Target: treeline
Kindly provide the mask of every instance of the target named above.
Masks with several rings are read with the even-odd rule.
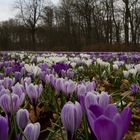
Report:
[[[43,0],[18,0],[15,4],[15,8],[19,11],[15,19],[11,19],[0,23],[0,49],[3,50],[66,50],[75,50],[73,51],[85,50],[91,47],[92,48],[96,47],[97,51],[99,46],[127,46],[127,51],[130,46],[134,48],[138,48],[140,41],[140,0],[61,0],[58,6],[51,4],[45,4]]]

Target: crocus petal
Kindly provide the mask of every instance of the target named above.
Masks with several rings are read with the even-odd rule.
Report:
[[[118,140],[116,139],[117,137],[117,128],[113,121],[112,121],[106,117],[102,115],[102,116],[99,117],[94,123],[94,131],[96,136],[98,140]]]
[[[25,134],[29,140],[37,140],[39,136],[40,132],[40,125],[41,124],[37,123],[34,124],[31,123],[27,125],[24,131]],[[22,140],[26,140],[24,136],[23,135]]]
[[[101,95],[99,97],[99,104],[105,109],[109,103],[109,95],[105,92],[101,93]]]
[[[79,94],[79,101],[84,112],[86,112],[85,103],[85,94],[81,94],[80,96]]]
[[[76,126],[75,124],[75,129],[76,131],[79,127],[82,119],[82,109],[81,105],[77,102],[75,102],[75,120]]]
[[[8,140],[8,123],[7,119],[1,116],[0,117],[0,140]]]
[[[69,102],[67,104],[66,103],[62,109],[61,114],[61,119],[64,126],[67,131],[71,132],[71,135],[73,135],[75,130],[74,131],[75,127],[75,117],[74,119],[75,116],[74,115],[75,111],[73,103]]]
[[[131,109],[129,107],[125,107],[121,114],[121,115],[123,122],[123,132],[126,133],[127,132],[130,125],[132,114],[131,113]]]
[[[103,108],[101,106],[97,105],[90,105],[89,109],[93,115],[94,116],[94,120],[95,119],[101,115],[103,114]]]
[[[11,100],[9,95],[7,94],[5,94],[1,96],[0,99],[0,105],[2,109],[3,109],[6,114],[10,113],[11,109]]]
[[[97,95],[93,94],[95,93],[89,92],[88,92],[85,98],[85,106],[87,110],[91,104],[94,105],[94,104],[98,104],[97,101]]]
[[[124,135],[123,130],[123,121],[120,114],[118,113],[114,116],[113,120],[117,127],[117,133],[118,131],[117,136],[117,140],[122,140]]]
[[[109,104],[106,109],[104,113],[104,115],[110,118],[110,119],[114,119],[112,118],[118,113],[118,109],[117,109],[116,105],[113,104]]]
[[[17,124],[19,128],[24,129],[28,123],[29,119],[29,112],[25,109],[22,109],[18,110],[18,111],[16,115],[16,118]]]

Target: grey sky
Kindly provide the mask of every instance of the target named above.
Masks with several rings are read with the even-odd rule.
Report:
[[[8,20],[9,18],[13,18],[15,16],[16,12],[13,7],[14,7],[14,4],[16,0],[0,0],[0,21]],[[50,0],[55,4],[57,4],[59,1],[60,0]]]

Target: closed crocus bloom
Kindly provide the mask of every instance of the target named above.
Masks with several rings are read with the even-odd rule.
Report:
[[[21,96],[19,96],[13,93],[10,94],[12,95],[8,94],[3,94],[0,98],[0,105],[4,112],[8,115],[13,114],[11,113],[16,113],[17,112],[19,107],[23,102],[24,96],[25,98],[24,94]]]
[[[53,74],[49,74],[48,76],[48,73],[45,77],[45,80],[47,84],[49,84],[53,83],[54,79],[55,79]]]
[[[68,80],[65,81],[64,79],[62,86],[62,91],[68,95],[69,94],[74,92],[76,88],[76,84],[71,80],[66,81]]]
[[[6,118],[2,116],[0,116],[0,140],[8,140],[8,122]]]
[[[76,132],[78,128],[80,125],[82,118],[82,110],[81,105],[77,102],[75,102],[75,104],[70,101],[67,103],[66,103],[62,109],[61,114],[61,119],[64,126],[67,132],[68,140],[73,140]]]
[[[77,87],[77,93],[79,97],[81,94],[85,94],[86,92],[86,86],[83,84],[79,84]]]
[[[18,110],[18,112],[16,114],[16,118],[17,124],[20,129],[24,129],[28,123],[29,119],[29,111],[28,113],[27,109],[22,109]]]
[[[62,78],[56,78],[53,83],[53,85],[57,93],[58,94],[62,89],[61,90],[61,86],[63,83],[64,79]]]
[[[38,123],[33,123],[35,124],[29,123],[24,130],[24,132],[25,136],[29,139],[27,140],[37,140],[39,136],[40,132],[40,124]],[[22,140],[26,140],[26,139],[23,135]]]
[[[30,99],[33,105],[36,105],[38,101],[38,99],[41,94],[43,90],[43,88],[41,84],[39,85],[34,85],[31,83],[30,85],[26,85],[26,92]]]
[[[9,89],[14,85],[15,81],[15,80],[8,77],[6,77],[5,79],[4,77],[3,84],[6,89]]]

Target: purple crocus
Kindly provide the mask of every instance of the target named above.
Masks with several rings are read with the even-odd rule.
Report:
[[[6,75],[8,75],[12,73],[12,67],[6,67],[4,70]]]
[[[82,110],[81,105],[77,102],[75,102],[75,104],[70,101],[66,103],[62,109],[61,114],[61,119],[65,129],[67,132],[67,134],[68,140],[73,140],[75,136],[75,134],[77,130],[80,125],[82,118]]]
[[[59,92],[63,89],[61,87],[63,83],[64,79],[62,78],[56,78],[53,83],[53,85],[55,89],[57,94],[59,94]]]
[[[0,117],[0,140],[8,140],[8,121],[5,117],[1,116]]]
[[[7,89],[9,89],[14,85],[15,81],[15,80],[8,77],[4,78],[3,82],[3,86]]]
[[[53,65],[52,66],[52,67],[55,71],[55,73],[56,71],[59,75],[63,69],[64,70],[67,71],[71,66],[69,64],[61,63],[57,63]]]
[[[76,88],[76,84],[71,80],[63,80],[63,83],[61,85],[62,91],[67,95],[68,95],[74,92]]]
[[[38,99],[41,94],[43,90],[43,88],[41,84],[39,85],[34,85],[31,83],[30,85],[26,85],[26,92],[30,99],[33,105],[36,106],[36,105],[38,101]]]
[[[26,126],[28,124],[29,118],[29,111],[28,113],[27,109],[22,109],[18,110],[18,112],[16,114],[16,119],[18,127],[23,130]]]
[[[54,80],[55,79],[53,74],[46,74],[45,79],[46,83],[48,84],[52,84]]]
[[[14,75],[16,82],[17,82],[21,80],[22,76],[21,72],[15,72]]]
[[[94,80],[91,82],[86,83],[86,91],[88,92],[94,90],[96,90],[96,81]]]
[[[133,84],[132,83],[131,88],[132,93],[137,93],[138,91],[138,85],[137,84]]]
[[[124,109],[120,114],[118,111],[115,105],[111,104],[106,108],[105,112],[99,105],[92,105],[89,107],[88,114],[88,120],[91,128],[93,132],[97,138],[97,139],[102,140],[122,140],[125,134],[128,130],[130,124],[131,118],[131,111],[129,107],[124,108]]]
[[[85,94],[86,92],[86,86],[84,84],[80,84],[76,86],[78,87],[76,89],[78,90],[76,90],[79,97],[81,94]]]
[[[25,95],[23,94],[20,96],[16,95],[18,94],[10,93],[11,94],[6,93],[8,94],[3,94],[0,98],[0,106],[7,115],[11,115],[12,113],[16,113],[18,110],[21,104],[23,103]]]
[[[102,94],[93,94],[92,92],[88,92],[83,101],[85,105],[85,108],[89,124],[92,131],[99,140],[122,140],[122,139],[127,131],[130,124],[131,118],[131,112],[130,108],[126,107],[120,114],[117,108],[114,104],[110,104],[109,101],[109,95],[105,92],[100,93]]]
[[[40,124],[38,123],[33,123],[35,124],[29,123],[24,130],[24,132],[25,136],[29,139],[27,140],[37,140],[39,136],[40,132]],[[27,139],[23,136],[22,135],[22,140],[26,140]]]

